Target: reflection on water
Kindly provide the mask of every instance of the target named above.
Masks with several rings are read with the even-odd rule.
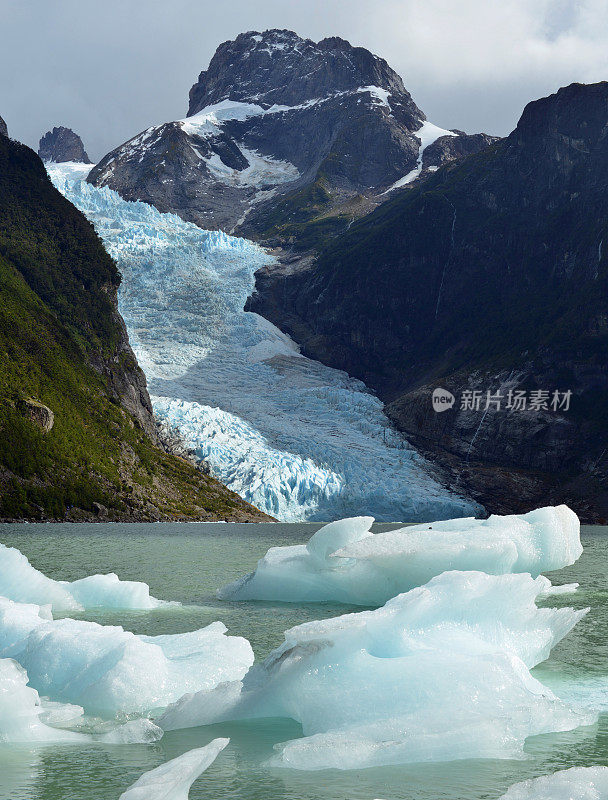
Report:
[[[242,800],[445,800],[479,800],[499,797],[511,783],[572,766],[608,765],[608,715],[603,715],[597,726],[568,733],[535,737],[525,745],[529,757],[522,761],[469,761],[376,768],[349,772],[330,771],[310,772],[266,768],[264,764],[275,744],[301,735],[300,725],[285,719],[230,723],[167,733],[160,742],[150,745],[123,745],[51,746],[34,749],[0,746],[0,800],[114,800],[144,772],[194,747],[201,747],[219,735],[231,737],[230,745],[194,785],[189,796],[194,800],[232,798]],[[335,615],[351,609],[326,603],[304,606],[261,603],[231,604],[216,600],[215,589],[249,571],[270,546],[305,542],[318,526],[309,524],[287,525],[188,525],[0,525],[0,542],[20,548],[35,565],[54,578],[72,580],[94,572],[116,571],[122,579],[146,580],[156,597],[181,601],[185,606],[144,612],[86,614],[88,619],[115,624],[145,634],[178,633],[199,627],[221,618],[231,634],[249,637],[259,659],[282,641],[284,629],[307,620]],[[598,679],[608,677],[608,589],[605,572],[608,555],[608,529],[587,527],[583,533],[584,554],[576,565],[550,575],[555,583],[580,582],[578,594],[551,598],[546,604],[591,607],[591,612],[555,650],[548,662],[533,670],[536,676],[558,688],[592,678],[602,690]]]

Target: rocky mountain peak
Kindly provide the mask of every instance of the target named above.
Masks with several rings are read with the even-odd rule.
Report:
[[[553,94],[528,103],[525,108],[515,130],[509,138],[518,139],[544,136],[550,130],[572,139],[583,139],[590,141],[605,136],[608,129],[608,81],[591,84],[574,83],[560,89]]]
[[[381,58],[336,36],[314,42],[286,29],[248,32],[222,43],[190,92],[189,116],[147,129],[107,154],[91,171],[87,179],[95,185],[111,187],[128,200],[140,199],[209,229],[217,228],[274,244],[306,240],[309,247],[317,233],[301,236],[311,226],[326,236],[343,229],[402,187],[427,177],[441,165],[487,146],[491,140],[488,136],[458,134],[431,124],[414,102],[397,73]]]
[[[385,61],[362,47],[354,47],[347,41],[338,37],[327,38],[317,43],[300,37],[294,31],[273,29],[261,33],[254,31],[244,33],[219,46],[206,71],[201,72],[198,81],[190,91],[189,117],[207,106],[226,100],[255,102],[266,108],[274,104],[292,106],[344,92],[352,92],[367,86],[376,86],[408,104],[421,120],[425,118],[421,111],[415,106],[400,77]]]
[[[40,140],[38,154],[43,161],[50,161],[58,163],[72,161],[86,163],[92,163],[87,154],[80,136],[70,129],[62,126],[59,126],[46,133]]]
[[[0,135],[2,135],[6,137],[8,137],[8,131],[6,123],[2,117],[0,117]]]

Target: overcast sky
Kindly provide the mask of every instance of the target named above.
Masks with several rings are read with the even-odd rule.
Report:
[[[41,0],[0,0],[0,115],[5,118],[12,136],[36,147],[41,134],[54,125],[65,124],[81,135],[93,161],[149,125],[185,116],[189,88],[210,59],[218,44],[248,29],[287,28],[315,40],[337,34],[382,56],[400,73],[408,90],[431,121],[443,127],[505,135],[514,127],[525,103],[574,81],[590,82],[608,79],[608,0],[341,0]]]

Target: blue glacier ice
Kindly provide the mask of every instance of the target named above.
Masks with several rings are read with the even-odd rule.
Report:
[[[254,272],[274,260],[265,250],[246,240],[204,230],[142,202],[127,202],[108,188],[96,188],[82,181],[88,168],[79,164],[50,165],[49,174],[61,191],[91,220],[111,255],[116,259],[123,278],[118,302],[136,355],[147,377],[155,414],[177,432],[222,482],[261,509],[283,521],[328,520],[365,513],[373,514],[379,521],[398,520],[418,521],[470,515],[480,508],[443,487],[435,478],[427,462],[390,427],[379,400],[356,379],[302,356],[294,342],[258,314],[244,312],[245,301],[254,288]]]
[[[226,627],[220,622],[215,622],[201,629],[179,634],[151,636],[136,635],[120,627],[67,618],[54,620],[49,607],[16,602],[0,597],[0,659],[15,659],[27,672],[30,687],[56,702],[79,705],[86,713],[110,720],[145,714],[174,702],[187,692],[209,690],[220,683],[240,679],[255,660],[251,646],[243,637],[226,636]]]
[[[31,565],[25,555],[15,548],[10,548],[0,543],[0,596],[21,603],[33,603],[41,605],[49,605],[55,614],[65,614],[97,608],[115,609],[148,610],[159,608],[167,604],[151,596],[148,585],[142,582],[130,581],[122,581],[113,573],[92,575],[70,582],[51,579]]]
[[[188,800],[191,785],[215,760],[219,754],[229,743],[229,739],[219,738],[214,740],[204,747],[193,749],[145,773],[130,787],[120,796],[119,800]]]
[[[608,800],[608,766],[595,766],[593,767],[576,767],[531,779],[514,785],[498,800]]]
[[[573,564],[582,554],[579,519],[571,509],[563,505],[538,509],[523,515],[492,516],[484,520],[467,518],[415,525],[376,534],[371,533],[372,517],[359,517],[331,522],[316,532],[306,544],[271,548],[259,562],[254,572],[222,588],[218,594],[222,599],[294,602],[338,602],[367,606],[380,605],[400,593],[425,584],[433,577],[450,570],[479,570],[490,574],[529,573],[536,577],[542,572],[561,568]],[[558,587],[561,593],[572,590],[572,586]]]
[[[530,735],[569,730],[594,723],[598,713],[566,704],[531,674],[530,669],[547,658],[551,650],[588,611],[569,608],[538,608],[536,600],[551,593],[551,582],[543,576],[532,578],[528,573],[492,575],[477,571],[451,571],[435,577],[426,584],[394,598],[379,609],[305,623],[286,631],[284,642],[261,664],[253,665],[243,680],[221,684],[211,691],[185,695],[156,720],[161,729],[170,730],[237,719],[286,717],[301,722],[304,736],[278,746],[271,765],[299,769],[353,769],[403,763],[478,758],[524,758],[523,744]]]

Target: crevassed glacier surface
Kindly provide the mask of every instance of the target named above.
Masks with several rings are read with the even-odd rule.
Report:
[[[211,689],[220,683],[242,678],[255,659],[249,641],[241,637],[225,636],[226,628],[220,621],[188,633],[154,636],[136,635],[119,627],[66,618],[53,620],[49,607],[19,603],[0,597],[0,658],[13,658],[27,671],[30,686],[51,700],[81,706],[86,713],[109,719],[145,714],[174,702],[187,692]]]
[[[47,166],[56,185],[94,224],[110,254],[116,259],[123,277],[119,302],[136,355],[146,375],[156,415],[173,427],[222,482],[261,509],[284,521],[311,519],[328,520],[359,513],[372,513],[378,520],[418,520],[463,516],[479,508],[445,489],[431,475],[428,464],[389,425],[379,400],[350,376],[303,357],[289,338],[260,316],[242,310],[254,286],[254,271],[272,261],[272,257],[253,243],[218,232],[206,232],[172,214],[164,214],[143,202],[126,202],[115,192],[81,182],[88,168],[74,164]]]
[[[254,572],[221,589],[218,596],[232,600],[265,600],[289,602],[310,602],[329,601],[370,606],[379,605],[398,594],[424,584],[433,577],[449,570],[479,570],[491,574],[528,572],[534,575],[571,565],[581,556],[580,525],[577,515],[565,505],[538,509],[523,515],[492,516],[484,520],[468,518],[421,524],[377,534],[371,533],[372,517],[359,517],[332,522],[317,531],[306,545],[271,548],[259,562]]]
[[[143,774],[127,791],[120,795],[119,800],[187,800],[192,783],[213,763],[221,751],[228,745],[230,740],[226,738],[217,738],[204,747],[193,749]]]
[[[151,610],[166,604],[150,595],[148,585],[142,582],[130,581],[121,581],[114,573],[93,575],[71,582],[58,581],[49,578],[31,565],[25,555],[15,548],[10,548],[0,543],[0,596],[22,603],[33,603],[41,605],[50,605],[54,614],[63,614],[96,608]]]
[[[608,800],[608,767],[602,766],[594,767],[576,767],[522,782],[512,786],[500,800]]]
[[[576,611],[570,608],[537,608],[535,600],[550,590],[550,581],[543,576],[533,579],[529,574],[490,575],[480,572],[445,572],[425,585],[395,597],[380,609],[302,624],[286,632],[284,641],[261,666],[254,666],[242,681],[224,684],[211,691],[184,696],[157,721],[166,730],[216,722],[231,719],[289,717],[301,723],[304,737],[280,745],[270,764],[298,769],[353,769],[390,764],[475,758],[522,758],[525,738],[541,733],[563,731],[594,723],[598,715],[566,705],[528,671],[549,656],[550,651],[588,610]]]

